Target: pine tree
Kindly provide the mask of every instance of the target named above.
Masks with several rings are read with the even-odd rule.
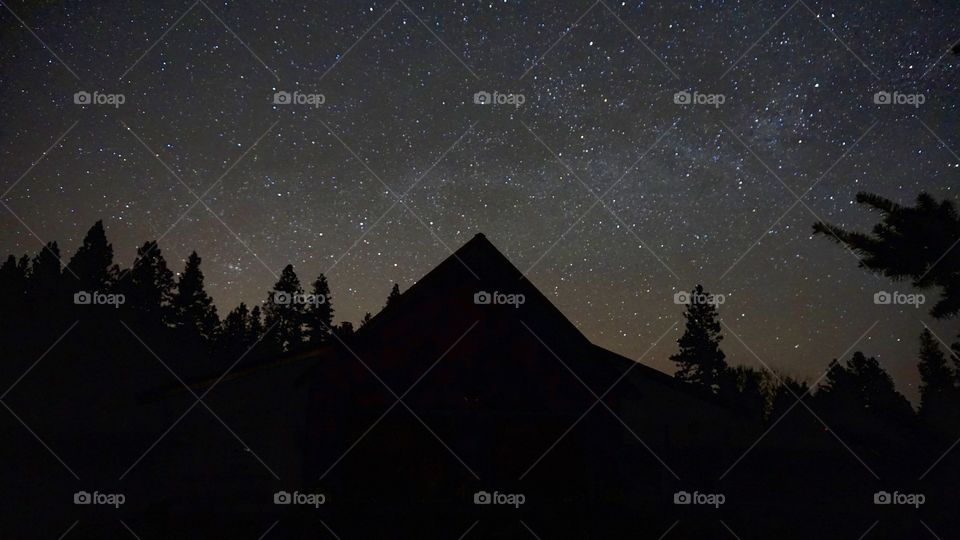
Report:
[[[360,327],[364,326],[371,321],[373,317],[372,316],[369,312],[366,312],[360,322]]]
[[[902,424],[910,421],[914,416],[912,408],[906,398],[896,390],[893,380],[874,357],[866,357],[862,352],[856,351],[845,367],[835,359],[831,362],[827,374],[816,395],[819,401],[827,403],[829,409],[852,412],[869,413],[889,421]]]
[[[37,301],[47,301],[55,298],[62,303],[66,293],[62,273],[60,254],[56,241],[46,244],[31,260],[27,283],[27,292],[31,299]]]
[[[929,329],[925,329],[920,337],[920,349],[918,367],[921,377],[921,384],[920,388],[921,400],[919,412],[920,416],[931,425],[940,428],[947,427],[955,416],[955,410],[958,404],[958,395],[955,385],[955,374],[948,364],[945,356],[934,336]]]
[[[76,316],[73,308],[74,298],[64,274],[57,242],[51,240],[29,260],[29,269],[26,273],[25,293],[22,315],[26,320],[34,320],[40,323],[29,325],[28,332],[32,337],[23,339],[46,339],[47,330],[59,324],[67,318]],[[22,258],[17,267],[24,267]]]
[[[27,299],[26,295],[28,260],[26,256],[19,260],[11,254],[0,268],[0,338],[5,345],[7,355],[13,354],[11,345],[20,341],[24,337],[19,330],[19,326],[24,323],[23,317]]]
[[[17,258],[11,254],[8,257],[0,267],[0,285],[6,286],[16,280],[18,269]]]
[[[201,259],[196,252],[192,252],[187,261],[183,272],[179,277],[172,303],[173,309],[174,326],[179,329],[184,330],[199,337],[208,344],[213,342],[219,323],[216,307],[204,288],[204,277],[200,267]]]
[[[250,334],[250,327],[251,325],[250,314],[245,303],[241,302],[238,306],[228,313],[222,322],[220,330],[218,333],[218,351],[229,357],[233,357],[244,352],[256,340]]]
[[[19,309],[25,299],[27,278],[26,265],[21,265],[13,254],[8,257],[0,268],[0,305],[5,313],[12,317],[14,314],[9,310]]]
[[[151,323],[174,322],[175,318],[172,312],[175,285],[173,275],[155,242],[149,241],[137,249],[137,254],[132,267],[121,275],[118,287],[125,296],[125,305],[136,312],[146,321]]]
[[[279,351],[287,351],[297,348],[303,343],[305,310],[302,301],[303,291],[298,278],[291,265],[287,265],[283,270],[279,279],[268,296],[264,306],[265,325],[269,331],[269,339]]]
[[[76,290],[91,292],[97,291],[105,293],[111,289],[117,270],[113,263],[113,247],[107,240],[102,221],[98,221],[88,231],[81,246],[67,264],[68,274],[73,280],[72,287]]]
[[[798,398],[806,402],[810,399],[810,388],[807,382],[798,380],[788,376],[782,376],[772,392],[770,406],[770,410],[767,418],[776,421],[788,413],[796,404]]]
[[[869,193],[857,193],[857,203],[864,204],[881,213],[881,222],[875,225],[870,234],[847,231],[837,226],[821,222],[814,224],[814,232],[846,246],[863,257],[860,265],[872,272],[882,274],[895,280],[910,278],[913,286],[922,289],[939,288],[941,296],[931,309],[931,314],[938,318],[948,318],[960,314],[960,251],[952,248],[960,238],[960,217],[950,200],[939,202],[926,193],[920,193],[914,207],[899,205],[888,199]]]
[[[27,278],[30,270],[30,258],[27,254],[23,254],[17,263],[18,272]]]
[[[319,345],[329,342],[332,329],[334,312],[330,290],[325,276],[321,274],[312,284],[312,297],[315,302],[307,306],[305,316],[306,327],[309,342],[313,345]]]
[[[775,385],[769,372],[760,369],[747,366],[737,366],[727,369],[721,376],[719,394],[728,402],[759,422],[766,418],[775,392]]]
[[[388,307],[400,297],[399,285],[395,282],[387,298],[386,302],[385,307]]]
[[[727,367],[724,352],[719,348],[722,338],[717,308],[701,285],[697,285],[692,294],[684,316],[686,320],[685,332],[678,341],[680,351],[669,358],[679,366],[675,377],[680,380],[694,384],[714,393],[718,392]]]
[[[247,335],[249,336],[251,345],[263,337],[264,330],[260,305],[255,305],[250,312],[248,320]]]

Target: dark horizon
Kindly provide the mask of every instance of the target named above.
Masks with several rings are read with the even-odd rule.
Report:
[[[795,366],[780,366],[770,359],[761,357],[758,361],[752,353],[745,349],[739,333],[735,336],[729,335],[723,346],[731,365],[741,365],[761,369],[772,366],[785,376],[789,376],[810,383],[820,380],[831,360],[846,360],[853,350],[860,350],[883,361],[885,356],[882,351],[874,350],[869,345],[870,335],[876,328],[869,328],[860,333],[860,340],[855,341],[844,351],[848,356],[841,358],[835,356],[824,359],[819,366],[811,359],[811,373],[806,374]],[[677,324],[672,328],[666,328],[667,334],[660,334],[654,342],[643,344],[644,364],[655,368],[670,376],[676,371],[676,365],[667,358],[676,351],[676,338],[682,331],[682,325]],[[913,356],[903,359],[902,365],[884,366],[890,371],[896,381],[898,390],[910,400],[915,408],[919,406],[919,374],[916,368],[916,362],[919,352],[920,343],[914,335],[906,348],[912,348]],[[377,305],[377,297],[372,295],[370,302],[374,307],[354,319],[347,319],[341,315],[341,300],[336,282],[332,284],[330,292],[337,312],[334,317],[334,323],[348,322],[358,328],[365,314],[376,315],[383,307],[391,287],[395,283],[388,280]],[[948,332],[952,327],[951,322],[938,320],[928,317],[932,321],[928,323],[938,337],[942,334],[938,328],[947,328],[942,333],[943,343],[949,344],[952,336]],[[276,280],[264,285],[260,299],[243,303],[250,309],[257,305],[262,307],[270,293],[270,288]],[[224,306],[216,301],[215,294],[211,290],[210,295],[214,300],[220,319],[224,318],[230,311],[240,305]],[[198,253],[203,261],[203,270],[206,284],[209,289],[213,289],[208,272],[209,263],[202,253]],[[904,306],[906,310],[921,310],[925,313],[935,297],[929,290],[925,296],[930,297],[925,306]],[[182,265],[178,266],[175,259],[166,261],[176,277],[182,272]],[[591,335],[588,330],[577,324],[592,341],[604,346],[602,336]],[[294,267],[305,288],[317,276],[303,275]],[[73,253],[69,251],[64,251],[64,246],[58,243],[61,250],[61,259],[64,265]],[[680,315],[684,306],[674,304],[677,322],[681,321]],[[128,267],[118,263],[121,274],[133,266],[131,257],[131,263]],[[720,304],[719,309],[722,318],[728,309],[725,304]],[[622,351],[608,347],[619,354],[632,357]],[[566,313],[563,313],[576,323],[577,319]],[[159,245],[159,250],[167,257],[163,247]],[[557,304],[558,309],[564,311],[562,304]],[[109,235],[109,227],[104,223],[104,227]],[[897,288],[893,286],[885,289],[890,290]],[[114,244],[114,252],[118,251]],[[732,333],[727,329],[726,334]]]

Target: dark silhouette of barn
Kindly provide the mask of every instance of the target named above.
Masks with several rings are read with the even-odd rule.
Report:
[[[353,338],[315,353],[316,362],[302,378],[310,389],[305,477],[339,495],[346,506],[391,522],[439,506],[448,515],[475,513],[471,494],[479,490],[526,493],[529,514],[556,512],[558,508],[603,512],[638,496],[672,504],[666,494],[679,490],[680,478],[705,475],[703,460],[690,457],[732,446],[739,427],[737,416],[712,399],[665,374],[594,345],[480,233],[405,292],[357,332]],[[505,300],[523,297],[523,304],[482,303],[484,293]]]

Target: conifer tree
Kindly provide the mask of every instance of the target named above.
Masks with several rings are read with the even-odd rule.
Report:
[[[261,309],[259,305],[255,305],[250,312],[248,320],[247,334],[250,338],[251,344],[256,342],[264,335],[264,329],[262,319]]]
[[[64,299],[66,294],[65,286],[62,274],[62,267],[57,242],[49,242],[31,259],[27,282],[27,292],[33,302],[46,302],[55,300],[59,303],[65,303]]]
[[[251,321],[250,313],[245,303],[241,302],[238,306],[229,312],[222,322],[218,337],[218,352],[236,361],[235,356],[243,354],[257,339],[250,334]]]
[[[845,366],[835,360],[831,362],[824,381],[818,389],[816,396],[818,400],[827,404],[829,409],[852,412],[869,413],[886,420],[901,423],[909,422],[914,416],[912,408],[906,398],[896,390],[893,380],[874,357],[866,357],[861,351],[856,351]]]
[[[270,293],[264,305],[265,326],[269,329],[271,342],[279,351],[287,351],[297,348],[303,343],[305,310],[302,302],[303,290],[292,265],[287,265],[283,270],[280,277]]]
[[[384,305],[388,307],[400,297],[399,284],[395,283],[392,288],[387,298],[386,305]]]
[[[148,241],[137,249],[137,254],[132,267],[121,275],[118,287],[125,296],[125,305],[136,312],[146,321],[152,323],[173,322],[174,277],[155,241]]]
[[[680,351],[669,358],[679,366],[674,376],[680,380],[694,384],[713,393],[717,393],[727,368],[724,352],[719,348],[722,338],[717,308],[714,302],[710,301],[711,296],[703,290],[702,285],[697,285],[692,292],[684,316],[686,320],[685,331],[678,341]]]
[[[91,292],[98,291],[104,293],[110,290],[118,271],[113,264],[113,247],[107,240],[102,221],[97,221],[88,231],[81,246],[67,264],[68,275],[72,280],[73,289]]]
[[[26,265],[20,263],[14,255],[9,255],[0,268],[0,309],[9,316],[13,316],[12,310],[19,310],[25,299],[27,278]]]
[[[216,307],[204,288],[204,276],[200,268],[201,258],[193,251],[187,260],[184,271],[180,274],[173,299],[173,308],[174,326],[200,337],[204,341],[209,344],[214,340],[219,323]]]
[[[315,346],[329,342],[332,329],[334,312],[330,290],[325,276],[321,273],[312,285],[311,298],[315,301],[306,307],[305,319],[309,342]]]
[[[922,289],[940,289],[940,298],[931,309],[931,315],[938,318],[947,318],[960,314],[960,249],[952,249],[960,239],[960,218],[951,200],[938,201],[926,193],[921,193],[917,198],[915,206],[902,206],[878,195],[860,192],[856,197],[857,202],[868,206],[881,214],[881,221],[874,226],[870,234],[847,231],[837,226],[821,222],[815,223],[813,231],[842,244],[862,256],[861,266],[872,272],[897,280],[910,278],[913,286]]]
[[[921,399],[919,411],[919,416],[931,425],[940,428],[946,427],[955,416],[955,412],[960,404],[958,393],[955,384],[955,374],[948,364],[945,356],[934,336],[928,329],[924,329],[920,337],[920,347],[918,367],[921,377],[920,395]]]

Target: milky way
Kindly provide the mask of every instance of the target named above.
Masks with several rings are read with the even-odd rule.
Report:
[[[130,265],[136,246],[155,237],[175,269],[193,248],[202,255],[208,288],[223,314],[239,302],[261,302],[284,264],[292,263],[305,284],[323,271],[330,279],[338,320],[353,320],[381,307],[393,281],[405,288],[481,230],[596,343],[667,371],[682,323],[673,293],[699,283],[724,296],[725,349],[731,362],[769,366],[815,381],[830,360],[854,346],[880,358],[906,394],[914,396],[916,339],[926,322],[947,342],[958,329],[931,321],[923,308],[874,305],[873,294],[881,290],[911,292],[908,284],[894,284],[858,269],[856,256],[810,232],[818,218],[861,230],[878,219],[852,201],[864,189],[907,204],[921,191],[956,201],[960,172],[957,87],[960,58],[949,53],[960,9],[949,2],[658,2],[194,2],[69,4],[8,1],[0,12],[0,108],[1,249],[21,255],[54,238],[68,257],[93,221],[103,219],[121,265]],[[80,90],[103,99],[122,94],[122,104],[75,104]],[[876,92],[891,92],[892,101],[922,94],[922,103],[876,103]],[[476,105],[477,92],[497,93],[503,103]],[[297,103],[275,103],[277,92],[288,92]]]

